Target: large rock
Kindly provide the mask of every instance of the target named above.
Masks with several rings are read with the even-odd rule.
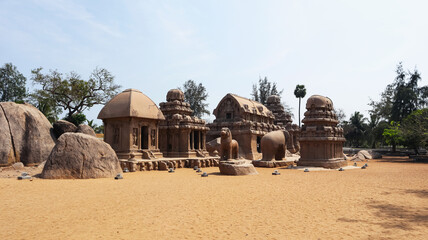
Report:
[[[11,102],[0,102],[0,166],[5,166],[13,164],[15,162],[21,162],[25,165],[36,165],[46,160],[55,144],[55,138],[52,133],[52,126],[43,114],[36,108],[29,104],[19,104]]]
[[[258,173],[252,164],[245,160],[232,160],[230,161],[220,161],[219,165],[220,173],[224,175],[257,175]]]
[[[51,179],[77,179],[100,178],[115,177],[118,173],[122,173],[119,161],[113,149],[105,142],[94,137],[81,133],[64,133],[58,140],[49,157],[42,172],[41,177]]]
[[[91,136],[96,137],[96,134],[94,130],[89,125],[81,124],[77,127],[77,128],[76,132],[79,133],[83,133]]]
[[[54,132],[57,138],[58,138],[63,134],[69,132],[76,132],[78,129],[74,124],[68,121],[64,120],[60,120],[56,122],[53,125]]]
[[[370,153],[366,150],[362,150],[357,153],[358,158],[363,159],[372,159],[372,157]]]
[[[365,150],[362,150],[357,153],[357,154],[353,156],[352,160],[360,160],[373,159],[377,159],[382,158],[382,155],[380,153],[370,150],[369,151]]]

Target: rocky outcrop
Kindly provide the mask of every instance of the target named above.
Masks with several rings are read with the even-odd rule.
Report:
[[[67,133],[83,133],[91,136],[96,137],[96,133],[95,132],[89,125],[81,124],[77,127],[72,123],[68,121],[64,120],[59,120],[53,124],[53,127],[55,135],[58,139],[62,134]]]
[[[79,133],[83,133],[91,136],[96,137],[96,134],[92,127],[88,126],[90,125],[80,124],[77,128],[76,132]]]
[[[49,157],[42,172],[41,177],[49,179],[77,179],[100,178],[115,177],[118,173],[122,173],[119,161],[113,149],[105,142],[94,137],[80,133],[64,133],[58,140]]]
[[[220,173],[224,175],[257,175],[258,173],[255,168],[252,164],[245,160],[233,160],[229,161],[220,161],[219,166]]]
[[[0,166],[5,166],[10,165],[16,162],[21,162],[25,165],[36,165],[46,160],[55,144],[55,139],[51,132],[52,132],[52,126],[43,114],[36,108],[29,104],[19,104],[11,102],[0,102]]]
[[[56,137],[58,138],[63,134],[69,132],[76,132],[78,128],[72,123],[68,121],[64,120],[57,120],[53,125],[54,132]]]
[[[377,159],[382,158],[382,155],[380,153],[370,150],[362,150],[357,153],[357,154],[353,156],[351,160],[360,160],[373,159]]]

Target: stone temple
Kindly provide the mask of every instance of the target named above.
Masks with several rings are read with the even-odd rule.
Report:
[[[267,107],[258,102],[229,93],[220,101],[213,113],[217,118],[211,123],[207,125],[211,130],[207,133],[207,141],[213,140],[219,137],[222,128],[225,127],[229,128],[232,134],[233,138],[237,140],[239,144],[239,154],[240,156],[250,160],[261,159],[262,157],[260,146],[261,138],[268,132],[281,129],[281,126],[274,125],[275,117]]]
[[[276,95],[272,95],[267,98],[267,100],[266,107],[271,111],[275,118],[274,123],[276,125],[283,126],[284,128],[288,125],[292,123],[292,121],[290,113],[286,112],[283,105],[281,103],[281,98]]]
[[[160,109],[165,117],[165,121],[161,121],[159,127],[160,135],[159,142],[160,149],[163,153],[165,157],[204,157],[208,155],[205,145],[206,143],[206,134],[209,129],[206,125],[205,121],[194,116],[190,116],[193,111],[190,107],[189,103],[184,102],[184,95],[182,91],[178,89],[172,89],[167,94],[167,102],[160,103]]]
[[[289,151],[293,153],[298,152],[299,152],[300,148],[298,138],[300,130],[299,126],[296,124],[292,124],[291,114],[285,111],[284,107],[281,102],[281,98],[276,95],[272,95],[267,98],[267,100],[266,107],[270,110],[275,117],[274,124],[284,128],[289,133],[293,143],[292,150]]]
[[[299,139],[300,143],[300,151],[301,157],[297,164],[300,166],[309,166],[331,168],[337,168],[348,165],[343,156],[343,144],[346,140],[343,136],[343,129],[337,126],[338,120],[333,108],[333,104],[330,98],[317,95],[313,95],[307,100],[306,107],[307,110],[302,121],[303,125],[301,130]]]
[[[164,115],[153,101],[143,93],[135,89],[127,89],[113,98],[103,107],[98,116],[98,119],[102,119],[104,124],[104,141],[110,144],[115,151],[119,159],[130,159],[131,153],[137,158],[143,158],[147,159],[163,157],[159,149],[159,123],[165,119]]]

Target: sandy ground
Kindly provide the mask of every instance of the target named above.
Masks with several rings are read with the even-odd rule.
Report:
[[[271,174],[274,169],[257,168],[259,176],[220,176],[216,167],[203,169],[211,175],[204,179],[192,169],[179,169],[174,173],[161,171],[126,173],[123,180],[105,179],[79,180],[46,180],[35,178],[31,181],[25,180],[19,181],[14,178],[0,178],[0,239],[424,239],[428,239],[428,164],[409,162],[401,158],[386,158],[379,160],[371,160],[367,169],[348,169],[344,171],[318,171],[304,172],[300,170],[279,168],[281,175],[275,176]],[[359,162],[359,167],[365,163]]]

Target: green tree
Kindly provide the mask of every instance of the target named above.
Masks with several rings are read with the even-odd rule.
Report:
[[[402,135],[399,128],[400,128],[400,123],[398,122],[391,121],[389,126],[388,127],[384,129],[383,135],[387,144],[390,145],[392,145],[392,152],[396,152],[396,146],[403,140]]]
[[[12,101],[13,102],[23,102],[26,96],[26,78],[18,71],[16,66],[11,63],[6,63],[0,69],[0,102]]]
[[[49,108],[53,109],[60,108],[67,112],[66,118],[73,119],[73,114],[81,114],[84,110],[88,109],[97,104],[104,104],[118,93],[120,86],[114,83],[114,77],[106,69],[100,68],[96,68],[92,73],[87,81],[81,79],[80,75],[74,72],[72,72],[66,75],[52,70],[47,74],[42,74],[42,68],[38,68],[33,70],[32,71],[32,79],[33,83],[39,85],[42,89],[36,89],[32,94],[32,96],[35,100],[51,104]]]
[[[389,84],[381,94],[381,98],[380,101],[376,102],[370,98],[370,102],[371,103],[367,104],[373,108],[369,111],[370,114],[375,116],[381,120],[391,121],[390,120],[392,107],[394,94],[394,89],[392,84]]]
[[[428,146],[428,108],[426,108],[421,110],[417,110],[413,112],[402,121],[400,128],[403,139],[404,144],[408,147],[413,148],[417,155],[419,152],[419,148]]]
[[[281,96],[283,91],[284,90],[278,91],[277,87],[276,82],[269,82],[266,76],[263,80],[260,76],[259,78],[258,85],[257,84],[253,84],[252,91],[251,95],[253,100],[257,101],[263,104],[264,106],[267,102],[267,98],[272,95],[276,95]]]
[[[201,84],[203,83],[196,84],[196,82],[192,80],[187,80],[183,85],[183,90],[185,101],[189,103],[190,107],[193,111],[192,115],[194,116],[201,117],[205,114],[210,115],[210,113],[207,109],[208,105],[206,102],[208,95],[207,91],[206,93],[206,88]]]
[[[372,108],[370,113],[378,116],[381,120],[386,120],[389,122],[394,121],[399,122],[415,110],[420,109],[427,105],[428,101],[428,86],[418,87],[418,83],[421,79],[421,75],[416,68],[412,71],[404,71],[401,61],[397,66],[396,73],[396,77],[393,83],[388,85],[385,90],[381,95],[380,101],[376,102],[372,100],[369,104]]]
[[[296,85],[296,87],[294,91],[294,95],[299,99],[299,108],[298,112],[299,118],[298,116],[299,122],[299,128],[301,124],[300,115],[301,117],[300,109],[301,111],[301,99],[305,97],[306,93],[306,90],[304,85]]]
[[[78,125],[82,124],[87,121],[86,117],[87,116],[82,113],[75,113],[71,115],[68,115],[65,117],[63,119],[68,121],[72,123],[77,126],[80,126]]]
[[[416,68],[413,72],[408,72],[406,73],[403,69],[401,61],[396,69],[397,76],[393,84],[394,90],[395,88],[392,107],[391,112],[391,121],[400,121],[407,116],[417,109],[419,103],[418,99],[420,91],[418,87],[418,82],[421,78],[419,73]]]

